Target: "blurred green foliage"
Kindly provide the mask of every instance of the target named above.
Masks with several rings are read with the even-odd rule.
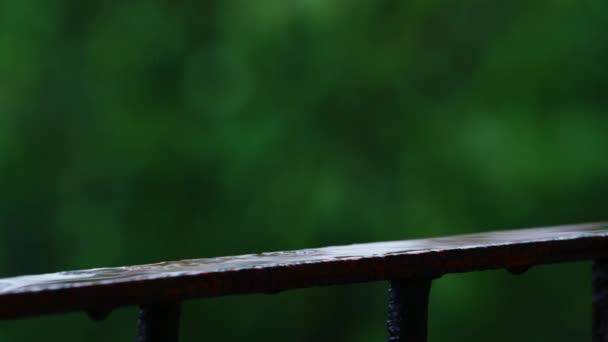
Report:
[[[370,0],[78,1],[7,0],[0,3],[0,276],[300,248],[600,220],[604,219],[608,166],[604,150],[608,143],[608,41],[608,6],[596,0],[524,1]],[[435,282],[432,297],[430,331],[432,340],[567,341],[590,338],[590,267],[576,264],[535,268],[521,278],[498,272],[447,276]],[[242,296],[185,303],[183,340],[238,341],[383,341],[386,284],[366,284],[295,291],[273,296]],[[1,341],[61,340],[66,341],[133,340],[135,308],[118,309],[104,324],[90,322],[80,313],[0,323]]]

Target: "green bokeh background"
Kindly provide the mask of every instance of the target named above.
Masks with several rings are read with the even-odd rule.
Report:
[[[599,0],[511,1],[386,0],[58,1],[8,0],[0,2],[0,276],[301,248],[581,222],[606,219],[605,198],[608,181],[608,64],[608,5]],[[538,267],[517,278],[502,271],[446,276],[434,282],[430,311],[430,338],[434,341],[472,340],[582,341],[590,339],[590,268],[588,263]],[[272,296],[260,295],[189,301],[183,305],[183,341],[384,341],[386,283],[377,283],[292,291]],[[0,341],[129,341],[134,339],[136,308],[122,308],[100,324],[78,313],[0,323]]]

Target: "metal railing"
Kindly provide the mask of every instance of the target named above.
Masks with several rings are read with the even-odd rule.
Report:
[[[0,319],[13,319],[31,316],[73,311],[86,311],[92,319],[103,320],[114,308],[130,305],[140,306],[137,328],[137,342],[178,341],[180,308],[181,301],[194,298],[215,297],[242,293],[271,293],[298,288],[386,280],[390,281],[388,311],[388,341],[426,342],[428,301],[432,280],[445,274],[503,268],[517,275],[535,265],[594,259],[593,272],[592,334],[594,342],[608,342],[608,223],[587,224],[497,232],[413,240],[373,243],[207,259],[196,259],[145,265],[75,271],[0,279]]]

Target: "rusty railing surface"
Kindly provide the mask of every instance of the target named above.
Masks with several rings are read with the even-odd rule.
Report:
[[[373,243],[217,258],[185,260],[144,265],[62,272],[0,279],[0,319],[13,319],[31,316],[74,311],[86,311],[92,319],[102,320],[117,306],[140,305],[137,327],[137,342],[178,341],[180,302],[189,299],[251,293],[270,293],[299,288],[385,280],[389,280],[388,341],[426,341],[428,301],[432,280],[445,274],[503,268],[517,275],[536,265],[585,260],[594,260],[593,271],[592,333],[594,342],[608,342],[608,223],[592,223],[545,228],[528,229],[413,240]]]

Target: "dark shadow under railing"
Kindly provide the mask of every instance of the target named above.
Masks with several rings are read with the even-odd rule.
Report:
[[[388,323],[388,341],[426,341],[428,300],[432,280],[445,274],[504,268],[515,274],[520,274],[534,265],[594,259],[593,274],[593,342],[608,342],[608,223],[587,224],[486,233],[404,241],[384,242],[229,257],[187,260],[144,265],[74,271],[0,279],[0,320],[72,311],[86,311],[92,319],[102,320],[116,307],[139,304],[140,310],[137,327],[137,341],[178,341],[180,302],[187,299],[250,293],[273,293],[290,289],[384,280],[390,280]]]

